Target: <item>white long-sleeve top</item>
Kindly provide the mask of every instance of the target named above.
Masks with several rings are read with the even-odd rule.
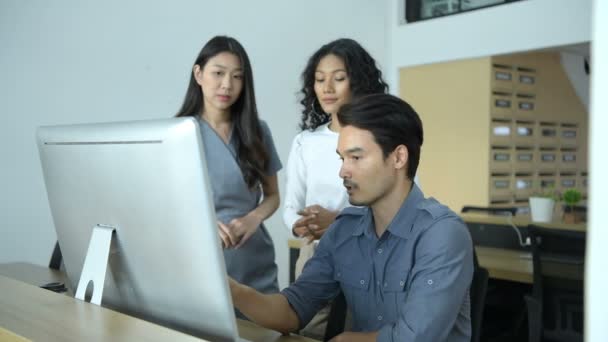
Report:
[[[313,131],[305,130],[298,134],[293,140],[287,164],[286,187],[283,215],[284,222],[291,235],[293,223],[301,217],[296,213],[305,207],[316,204],[332,211],[340,211],[349,205],[347,192],[339,175],[339,171],[342,163],[336,151],[338,139],[338,133],[331,131],[328,123],[318,127]]]

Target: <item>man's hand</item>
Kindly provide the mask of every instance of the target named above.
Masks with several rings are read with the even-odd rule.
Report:
[[[334,221],[337,215],[337,212],[330,211],[318,205],[312,205],[303,209],[298,212],[302,217],[295,222],[292,227],[292,230],[296,236],[305,237],[311,242],[316,239],[320,238]]]

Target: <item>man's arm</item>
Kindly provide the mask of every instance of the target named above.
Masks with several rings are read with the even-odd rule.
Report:
[[[330,342],[377,342],[378,332],[363,333],[345,332],[331,339]]]
[[[441,341],[446,340],[449,334],[455,329],[465,340],[470,340],[470,320],[463,319],[458,320],[464,301],[468,300],[467,296],[473,273],[473,266],[472,243],[467,229],[463,222],[456,218],[448,218],[443,220],[436,222],[419,237],[416,248],[415,264],[412,269],[412,278],[405,301],[401,303],[400,316],[397,322],[384,326],[379,330],[378,341]]]
[[[258,292],[254,289],[239,283],[229,277],[229,282],[234,306],[242,312],[247,317],[255,323],[261,326],[284,333],[295,331],[299,328],[299,319],[283,294],[276,294],[266,295]]]

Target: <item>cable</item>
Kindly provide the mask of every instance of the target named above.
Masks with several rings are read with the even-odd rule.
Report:
[[[529,237],[527,237],[525,241],[524,241],[521,233],[518,227],[513,223],[512,218],[513,217],[512,213],[507,211],[506,213],[505,211],[507,217],[507,221],[512,228],[513,228],[516,233],[518,237],[518,241],[521,247],[526,247],[531,245],[531,242]]]

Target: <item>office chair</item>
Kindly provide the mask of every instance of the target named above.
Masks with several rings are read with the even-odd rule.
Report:
[[[326,342],[330,340],[344,331],[347,309],[347,304],[344,295],[341,290],[338,295],[333,301],[331,305],[330,312],[328,318],[327,325],[323,341]]]
[[[474,273],[469,291],[471,307],[470,305],[471,331],[471,342],[480,342],[481,330],[483,318],[483,314],[486,294],[489,276],[489,272],[484,268],[479,265],[477,256],[474,249],[473,251],[474,255]]]
[[[544,228],[530,225],[528,229],[532,244],[533,274],[533,285],[532,294],[525,297],[528,314],[529,336],[529,341],[534,342],[546,340],[559,341],[583,341],[583,284],[582,273],[579,279],[565,279],[558,274],[546,272],[553,266],[559,269],[557,273],[564,272],[566,267],[573,266],[582,269],[584,265],[585,246],[586,240],[585,233]]]

